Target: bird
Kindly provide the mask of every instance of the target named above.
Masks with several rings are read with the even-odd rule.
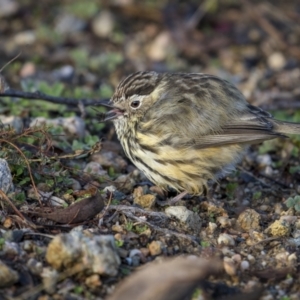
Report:
[[[214,182],[234,170],[236,164],[240,162],[249,145],[280,137],[284,137],[288,134],[300,134],[300,124],[280,121],[273,118],[271,114],[247,102],[242,93],[230,82],[216,76],[202,73],[158,73],[154,71],[135,72],[128,76],[120,82],[112,96],[109,103],[102,104],[112,108],[105,114],[104,121],[113,121],[116,133],[126,155],[138,169],[142,171],[151,182],[166,191],[171,188],[179,193],[170,203],[174,204],[186,195],[200,195],[207,191],[209,182]]]

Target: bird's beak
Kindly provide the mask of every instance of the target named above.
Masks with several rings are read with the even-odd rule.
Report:
[[[114,106],[112,102],[108,100],[103,100],[105,101],[98,102],[97,105],[102,106],[112,109],[107,112],[106,112],[102,118],[104,117],[104,120],[102,121],[106,121],[113,120],[124,114],[124,112],[120,109]]]
[[[116,108],[114,108],[106,113],[105,116],[104,121],[114,120],[115,119],[119,117],[120,116],[124,115],[124,112],[118,108],[114,107]]]

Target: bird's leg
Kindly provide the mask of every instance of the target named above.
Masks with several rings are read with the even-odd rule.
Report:
[[[173,205],[179,201],[185,196],[189,193],[186,191],[184,191],[182,192],[175,197],[166,201],[157,201],[157,203],[161,206],[167,206],[171,205],[171,206]]]
[[[170,204],[171,205],[173,205],[179,201],[185,196],[189,193],[186,191],[184,191],[182,192],[175,197],[171,199],[168,201]]]

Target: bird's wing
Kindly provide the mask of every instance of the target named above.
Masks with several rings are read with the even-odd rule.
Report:
[[[272,139],[280,136],[285,138],[285,135],[279,133],[274,130],[275,125],[271,115],[269,113],[251,105],[247,105],[247,110],[240,115],[236,116],[236,118],[229,120],[221,126],[221,129],[219,133],[208,135],[198,136],[194,145],[197,148],[202,149],[200,148],[216,147],[226,145],[244,143],[254,143],[261,142],[265,140]]]
[[[214,81],[214,86],[201,90],[200,95],[195,95],[195,92],[188,92],[182,93],[180,89],[174,88],[166,94],[162,94],[160,99],[155,104],[147,113],[144,119],[140,124],[139,130],[144,134],[158,137],[158,143],[162,145],[170,145],[176,147],[193,147],[199,149],[204,148],[219,147],[225,145],[245,143],[255,143],[274,138],[282,135],[274,131],[274,122],[270,114],[258,108],[248,104],[241,93],[233,86],[227,83],[224,85],[223,81]],[[206,85],[211,83],[214,78],[210,78]]]

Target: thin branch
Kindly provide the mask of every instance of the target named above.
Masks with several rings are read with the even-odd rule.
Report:
[[[107,103],[110,100],[108,99],[97,100],[93,99],[78,99],[62,97],[59,97],[48,95],[38,91],[34,92],[26,92],[10,89],[8,90],[0,93],[0,97],[13,97],[26,99],[39,100],[44,100],[52,103],[68,105],[72,106],[76,106],[80,105],[85,106],[98,106],[113,107]]]
[[[13,209],[17,216],[19,216],[22,220],[24,222],[29,226],[34,229],[37,229],[37,226],[33,223],[25,218],[22,214],[16,207],[11,200],[7,197],[5,193],[0,189],[0,199],[1,199],[7,202],[11,207]]]

